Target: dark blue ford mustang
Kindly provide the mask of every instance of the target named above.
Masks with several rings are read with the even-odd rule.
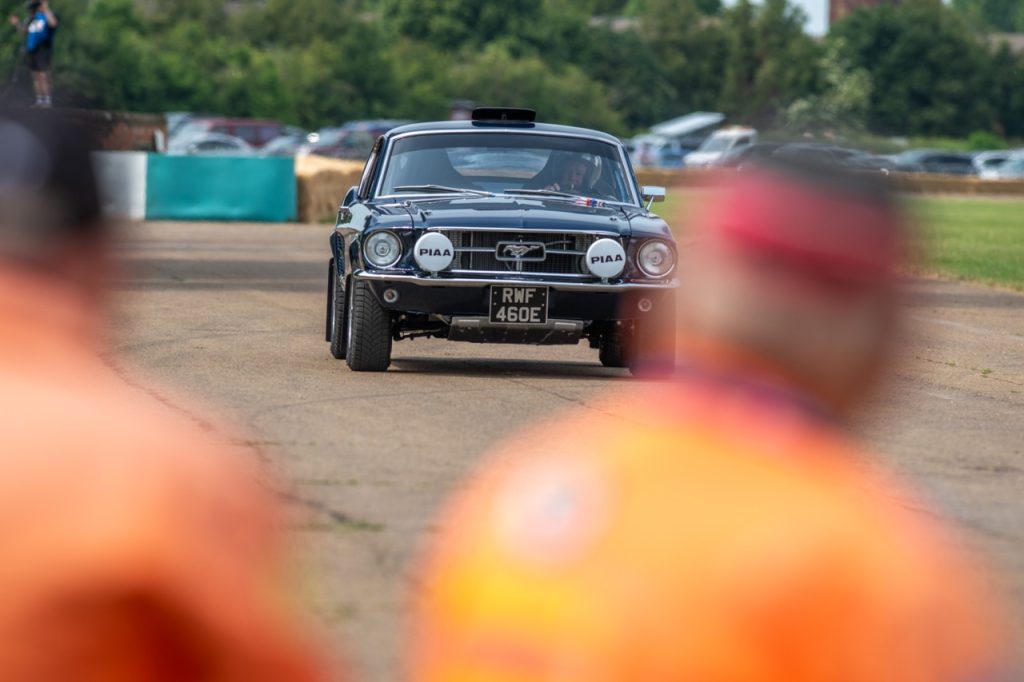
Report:
[[[518,109],[477,109],[472,121],[417,124],[394,129],[376,141],[359,184],[346,194],[331,239],[326,334],[333,355],[357,371],[384,371],[389,366],[393,341],[417,337],[438,337],[458,341],[573,345],[586,338],[604,365],[656,372],[670,366],[674,336],[675,243],[667,223],[648,211],[651,202],[664,199],[663,188],[639,187],[624,149],[616,138],[597,131],[534,123],[533,111]]]

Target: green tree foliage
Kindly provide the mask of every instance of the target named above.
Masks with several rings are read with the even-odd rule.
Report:
[[[616,32],[607,26],[598,25],[592,29],[591,40],[584,41],[578,53],[578,62],[589,77],[603,85],[612,108],[620,113],[626,128],[630,130],[641,130],[653,123],[679,114],[680,106],[665,65],[659,58],[651,43],[645,41],[641,32],[634,29]]]
[[[720,0],[262,0],[52,0],[61,20],[54,67],[59,102],[100,108],[156,112],[184,110],[242,116],[266,116],[311,128],[366,117],[444,118],[453,100],[535,106],[543,120],[595,126],[623,135],[641,131],[653,123],[696,110],[723,111],[736,123],[818,130],[867,128],[881,133],[964,136],[975,130],[1010,136],[1024,136],[1024,59],[1005,48],[993,49],[973,32],[978,25],[1001,30],[1019,26],[1009,5],[1024,8],[1021,0],[953,0],[955,10],[936,0],[912,0],[859,10],[838,24],[822,45],[802,33],[803,15],[785,0],[740,0],[727,6]],[[10,29],[0,33],[0,68],[13,68],[20,38]]]
[[[728,37],[720,22],[703,14],[693,0],[645,0],[641,17],[642,35],[653,51],[656,62],[660,64],[672,94],[671,104],[676,115],[694,110],[717,109],[721,100],[722,74],[726,64]]]
[[[963,20],[937,0],[908,0],[900,5],[882,5],[869,11],[861,10],[853,13],[833,28],[830,39],[843,41],[845,57],[853,67],[866,69],[873,85],[868,122],[873,129],[886,133],[957,136],[979,129],[990,129],[996,117],[991,103],[993,64],[987,46],[973,34]]]
[[[507,103],[521,103],[543,111],[546,120],[569,122],[614,131],[622,131],[624,127],[621,118],[611,106],[605,89],[589,80],[578,67],[570,65],[554,69],[538,57],[514,58],[507,49],[498,43],[485,48],[479,56],[454,68],[448,86],[452,93],[475,93],[475,98],[482,102]]]
[[[820,48],[803,32],[804,14],[785,0],[765,0],[761,6],[754,6],[747,0],[741,0],[736,6],[726,11],[723,16],[728,41],[725,61],[723,98],[724,110],[747,122],[762,126],[772,122],[776,114],[801,95],[815,91],[820,81]]]
[[[485,44],[511,36],[521,36],[529,34],[534,26],[543,22],[543,0],[504,0],[497,2],[486,0],[386,0],[381,3],[384,16],[388,17],[398,31],[409,37],[448,47],[459,47],[467,44],[476,45]]]
[[[649,14],[653,7],[664,7],[665,5],[655,0],[652,5],[652,0],[629,0],[624,7],[624,14],[631,16],[637,16]],[[723,8],[723,4],[722,0],[694,0],[695,6],[705,15],[711,16],[719,14]]]
[[[317,37],[326,40],[340,39],[345,40],[361,34],[366,42],[363,46],[364,50],[379,45],[386,22],[377,20],[366,12],[355,0],[251,0],[248,4],[229,19],[227,28],[231,34],[256,46],[263,47],[304,47]]]
[[[1017,0],[952,0],[952,6],[971,21],[975,25],[981,28],[1005,32],[1019,32],[1024,31],[1024,4]]]
[[[991,92],[996,115],[996,119],[991,129],[998,134],[1018,138],[1024,137],[1024,55],[1014,54],[1004,42],[993,54],[993,86]]]
[[[788,107],[782,121],[783,125],[793,133],[844,134],[864,132],[870,108],[872,88],[870,75],[866,69],[852,67],[845,55],[845,43],[841,38],[829,42],[819,64],[824,86],[821,92],[797,99]]]

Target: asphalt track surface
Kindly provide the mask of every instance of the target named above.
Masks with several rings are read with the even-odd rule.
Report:
[[[404,618],[417,550],[445,496],[495,442],[538,419],[580,405],[631,380],[622,371],[603,369],[588,347],[483,346],[420,340],[396,343],[392,369],[385,374],[356,374],[330,356],[323,335],[329,226],[151,223],[129,226],[120,249],[116,346],[122,364],[138,373],[171,403],[205,418],[210,405],[248,430],[247,440],[292,484],[285,492],[296,510],[303,595],[363,680],[395,679]],[[914,279],[905,314],[911,324],[899,366],[855,429],[882,453],[884,463],[912,482],[943,513],[959,522],[999,567],[1020,623],[1024,592],[1024,296],[974,285]]]

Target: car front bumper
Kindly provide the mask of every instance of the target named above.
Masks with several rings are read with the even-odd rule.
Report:
[[[357,270],[352,274],[355,279],[366,281],[384,308],[398,312],[446,316],[486,317],[489,313],[490,286],[545,286],[549,288],[548,315],[551,320],[607,321],[633,319],[656,313],[673,304],[677,281],[643,283],[637,282],[616,283],[582,282],[520,278],[464,278],[430,277],[396,273],[386,273]],[[398,296],[390,302],[383,296],[388,289]]]

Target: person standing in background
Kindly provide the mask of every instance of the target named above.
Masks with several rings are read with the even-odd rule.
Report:
[[[58,25],[58,19],[51,9],[47,0],[31,0],[25,4],[30,16],[23,23],[15,14],[9,17],[10,23],[21,33],[25,34],[26,63],[32,74],[35,97],[35,107],[52,107],[52,86],[49,72],[52,58],[54,40]]]

